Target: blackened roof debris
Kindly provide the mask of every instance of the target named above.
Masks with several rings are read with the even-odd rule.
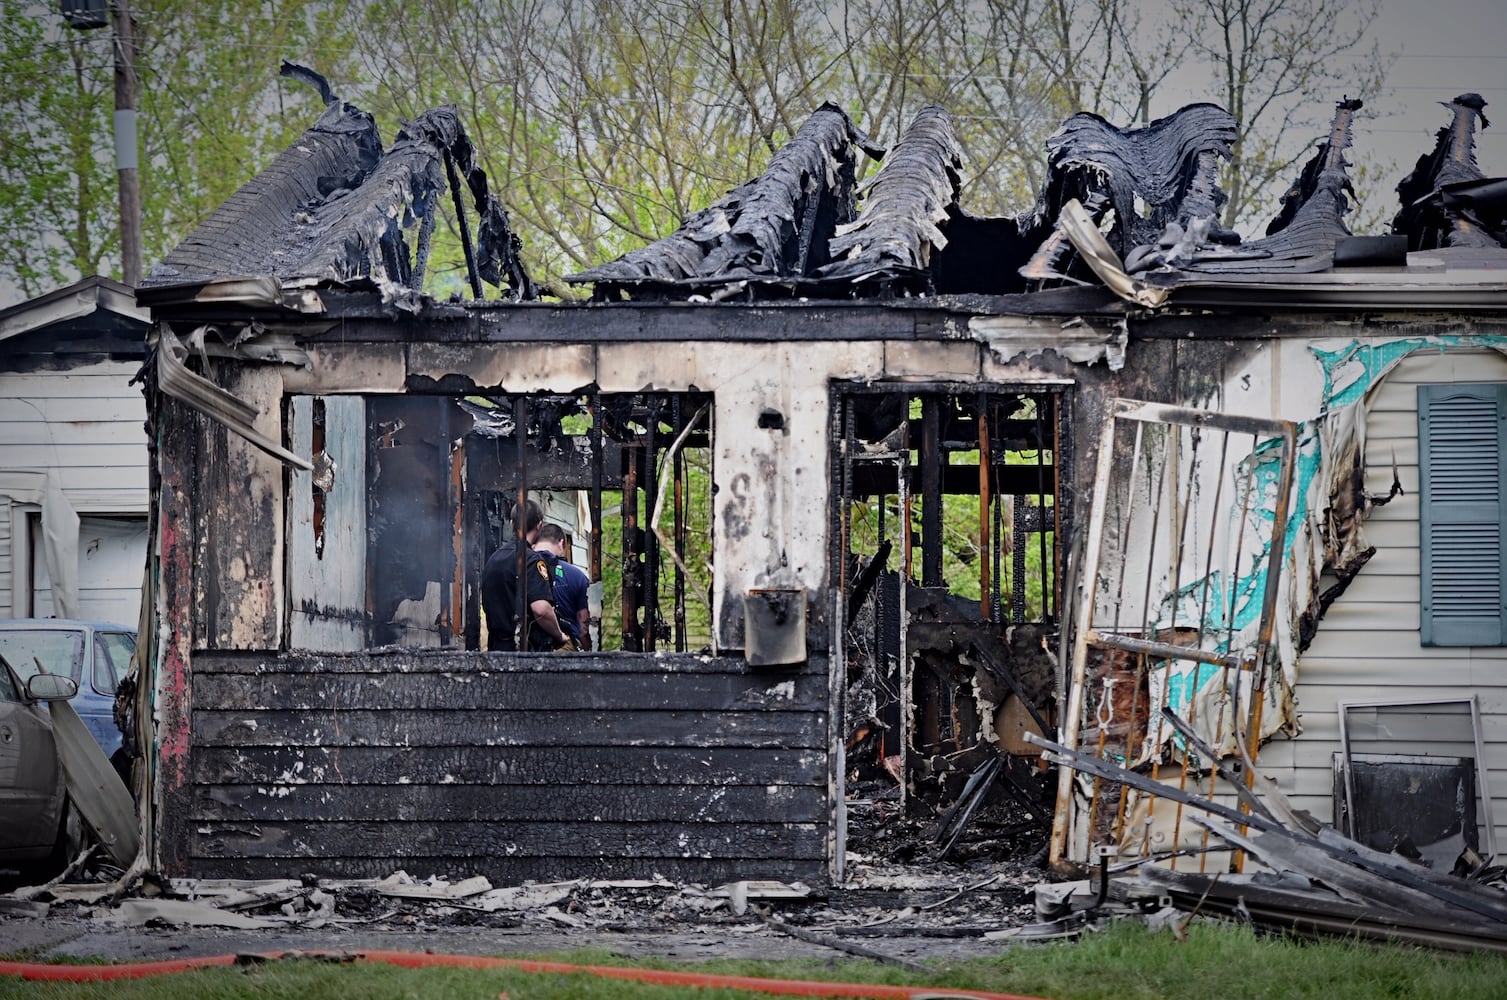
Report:
[[[317,86],[328,107],[316,124],[220,207],[151,271],[144,286],[183,285],[236,276],[273,275],[285,284],[372,282],[411,289],[421,286],[438,204],[448,192],[460,217],[474,294],[480,298],[479,278],[496,285],[508,283],[511,298],[534,298],[534,290],[520,259],[520,242],[509,226],[506,212],[488,189],[486,175],[474,162],[474,150],[453,106],[431,109],[405,125],[385,152],[373,116],[335,97],[320,74],[285,62],[283,74]],[[463,179],[480,217],[474,249],[466,222],[459,184]],[[404,232],[417,226],[413,248]]]
[[[1134,286],[1155,292],[1131,298],[1153,308],[1172,289],[1214,282],[1282,282],[1352,264],[1404,265],[1405,250],[1498,255],[1507,244],[1507,178],[1486,178],[1475,162],[1474,129],[1487,124],[1480,95],[1464,94],[1448,104],[1453,120],[1398,189],[1404,205],[1393,221],[1394,237],[1352,237],[1344,219],[1354,196],[1345,157],[1359,100],[1340,100],[1327,135],[1288,189],[1262,238],[1248,242],[1219,222],[1226,196],[1217,183],[1219,161],[1231,158],[1239,127],[1231,114],[1212,103],[1192,104],[1142,127],[1119,127],[1092,113],[1075,114],[1046,142],[1047,176],[1031,209],[1015,216],[977,217],[960,205],[963,151],[944,108],[923,107],[887,156],[836,104],[822,104],[758,176],[692,215],[673,234],[565,279],[592,286],[596,300],[704,300],[793,298],[881,298],[938,294],[1008,295],[1071,285],[1102,286],[1106,267],[1119,273],[1117,295]],[[508,299],[536,297],[504,208],[491,192],[454,107],[431,109],[407,124],[385,152],[370,114],[338,99],[317,72],[285,64],[284,73],[317,87],[328,108],[303,137],[239,191],[153,270],[147,286],[190,285],[228,277],[271,275],[287,286],[374,283],[398,306],[414,306],[423,281],[437,206],[448,189],[462,232],[473,298],[482,298],[480,280],[507,287]],[[1098,226],[1093,270],[1062,221],[1073,204],[1078,244]],[[861,189],[856,181],[859,151],[884,163]],[[479,216],[474,246],[462,196],[463,183]]]
[[[855,222],[837,227],[829,243],[832,262],[816,271],[816,278],[861,283],[881,279],[917,285],[924,292],[933,250],[942,251],[949,243],[940,226],[945,226],[959,195],[962,154],[947,111],[933,104],[920,111],[864,190],[864,204]]]
[[[1507,178],[1486,178],[1475,158],[1475,128],[1478,120],[1483,130],[1490,124],[1484,113],[1486,102],[1479,94],[1467,93],[1444,105],[1453,113],[1451,123],[1438,131],[1435,149],[1419,158],[1414,170],[1397,185],[1402,207],[1393,220],[1393,231],[1408,237],[1408,249],[1415,251],[1449,247],[1507,247]]]
[[[1195,247],[1174,265],[1179,271],[1212,274],[1245,273],[1285,274],[1329,270],[1337,241],[1351,235],[1342,218],[1350,210],[1346,194],[1351,188],[1343,152],[1350,145],[1352,118],[1363,102],[1346,98],[1338,103],[1329,134],[1282,197],[1280,214],[1269,224],[1265,238],[1243,244],[1233,251],[1220,247]]]
[[[1213,178],[1218,158],[1230,159],[1238,125],[1231,113],[1210,103],[1188,105],[1143,127],[1120,129],[1096,114],[1076,113],[1047,141],[1049,175],[1034,212],[1039,220],[1054,222],[1063,204],[1076,197],[1087,206],[1099,194],[1114,212],[1114,224],[1107,238],[1122,258],[1137,246],[1157,240],[1171,223],[1187,228],[1190,211],[1212,216],[1226,200]],[[1145,203],[1149,212],[1144,218],[1136,211],[1136,198]],[[1230,234],[1232,243],[1240,238]]]
[[[835,104],[823,104],[772,159],[764,174],[735,189],[714,204],[691,215],[677,232],[600,266],[567,276],[566,281],[596,284],[599,297],[611,297],[618,288],[646,287],[659,296],[679,297],[721,289],[743,282],[790,282],[810,274],[831,260],[830,235],[855,219],[856,147],[877,158],[883,155]]]

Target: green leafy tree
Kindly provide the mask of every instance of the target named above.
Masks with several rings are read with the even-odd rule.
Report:
[[[0,239],[8,249],[0,258],[0,288],[12,283],[21,297],[33,296],[79,276],[118,268],[118,207],[110,119],[113,102],[113,72],[107,36],[72,31],[50,10],[31,3],[0,0],[0,86],[8,97],[0,103]]]
[[[1270,211],[1310,140],[1322,133],[1329,105],[1313,98],[1346,82],[1352,96],[1373,97],[1387,66],[1370,43],[1376,0],[1354,7],[1346,0],[1186,0],[1153,9],[1124,0],[679,0],[412,0],[338,4],[325,0],[228,0],[211,6],[176,0],[138,0],[136,13],[144,235],[148,266],[296,137],[320,111],[315,94],[276,75],[283,57],[312,67],[329,77],[337,94],[372,111],[389,141],[403,120],[437,104],[457,104],[495,189],[512,213],[531,271],[558,295],[577,294],[559,279],[670,232],[688,215],[754,175],[824,99],[839,103],[881,144],[892,143],[921,105],[938,102],[951,111],[965,155],[963,202],[978,214],[1012,214],[1028,208],[1043,179],[1043,141],[1071,112],[1088,109],[1125,123],[1172,110],[1162,100],[1178,67],[1208,66],[1207,94],[1227,106],[1243,123],[1235,162],[1225,173],[1229,217],[1246,229]],[[0,80],[11,97],[0,110],[0,226],[11,250],[0,263],[0,290],[30,295],[87,272],[117,272],[109,32],[68,30],[52,5],[1,0]],[[431,257],[428,290],[442,295],[462,288],[463,265],[453,219],[445,218]]]

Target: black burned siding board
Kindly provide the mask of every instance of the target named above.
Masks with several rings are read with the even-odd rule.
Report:
[[[826,663],[813,661],[792,674],[756,674],[740,660],[642,654],[523,656],[408,651],[341,655],[199,653],[195,660],[193,870],[206,876],[251,877],[292,869],[358,877],[403,868],[487,874],[495,879],[668,874],[702,881],[740,877],[821,877],[827,840]]]

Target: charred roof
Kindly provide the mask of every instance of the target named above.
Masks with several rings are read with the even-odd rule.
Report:
[[[1474,128],[1488,125],[1480,96],[1466,93],[1448,104],[1452,119],[1398,190],[1402,200],[1391,237],[1352,237],[1344,219],[1353,196],[1345,154],[1360,101],[1339,101],[1329,132],[1283,196],[1264,237],[1249,242],[1222,225],[1218,166],[1233,155],[1237,121],[1216,104],[1193,104],[1141,127],[1121,127],[1088,112],[1074,115],[1046,142],[1047,175],[1031,208],[1015,216],[976,217],[959,202],[965,164],[950,116],[940,106],[923,107],[887,155],[833,103],[820,106],[759,175],[688,218],[674,233],[565,280],[590,287],[598,301],[687,302],[807,298],[876,299],[933,295],[1015,295],[1067,285],[1104,284],[1143,307],[1166,301],[1167,290],[1224,282],[1280,284],[1294,276],[1327,274],[1348,263],[1403,265],[1405,252],[1449,248],[1493,256],[1507,246],[1507,178],[1486,178],[1474,159]],[[473,298],[482,298],[481,280],[506,288],[505,299],[533,299],[535,290],[520,260],[520,246],[453,107],[434,108],[409,122],[385,150],[370,114],[336,98],[316,73],[290,66],[284,72],[319,86],[328,108],[313,128],[231,198],[153,270],[146,286],[182,286],[234,277],[273,276],[284,288],[324,284],[378,287],[386,302],[417,309],[437,207],[448,195],[464,241]],[[857,183],[860,152],[882,162],[867,184]],[[1086,221],[1076,229],[1064,223],[1073,205]],[[479,222],[468,226],[466,193]]]
[[[334,97],[324,79],[306,68],[284,63],[283,74],[316,85],[328,105],[322,117],[270,165],[241,188],[159,263],[142,284],[146,287],[200,283],[231,277],[272,275],[286,285],[365,282],[416,289],[422,284],[438,203],[449,195],[461,225],[473,295],[481,296],[480,280],[509,287],[512,298],[533,298],[534,290],[520,259],[521,243],[511,230],[505,210],[491,191],[454,106],[430,109],[404,125],[385,152],[372,115]],[[462,183],[479,218],[474,239],[466,220]]]

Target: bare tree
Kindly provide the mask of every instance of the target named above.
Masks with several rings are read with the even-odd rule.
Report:
[[[1335,101],[1344,96],[1373,100],[1381,93],[1390,62],[1368,38],[1378,13],[1379,0],[1201,0],[1179,10],[1196,52],[1214,67],[1213,93],[1240,123],[1234,158],[1221,183],[1229,197],[1225,210],[1225,225],[1244,231],[1269,209],[1314,140],[1325,135]]]

